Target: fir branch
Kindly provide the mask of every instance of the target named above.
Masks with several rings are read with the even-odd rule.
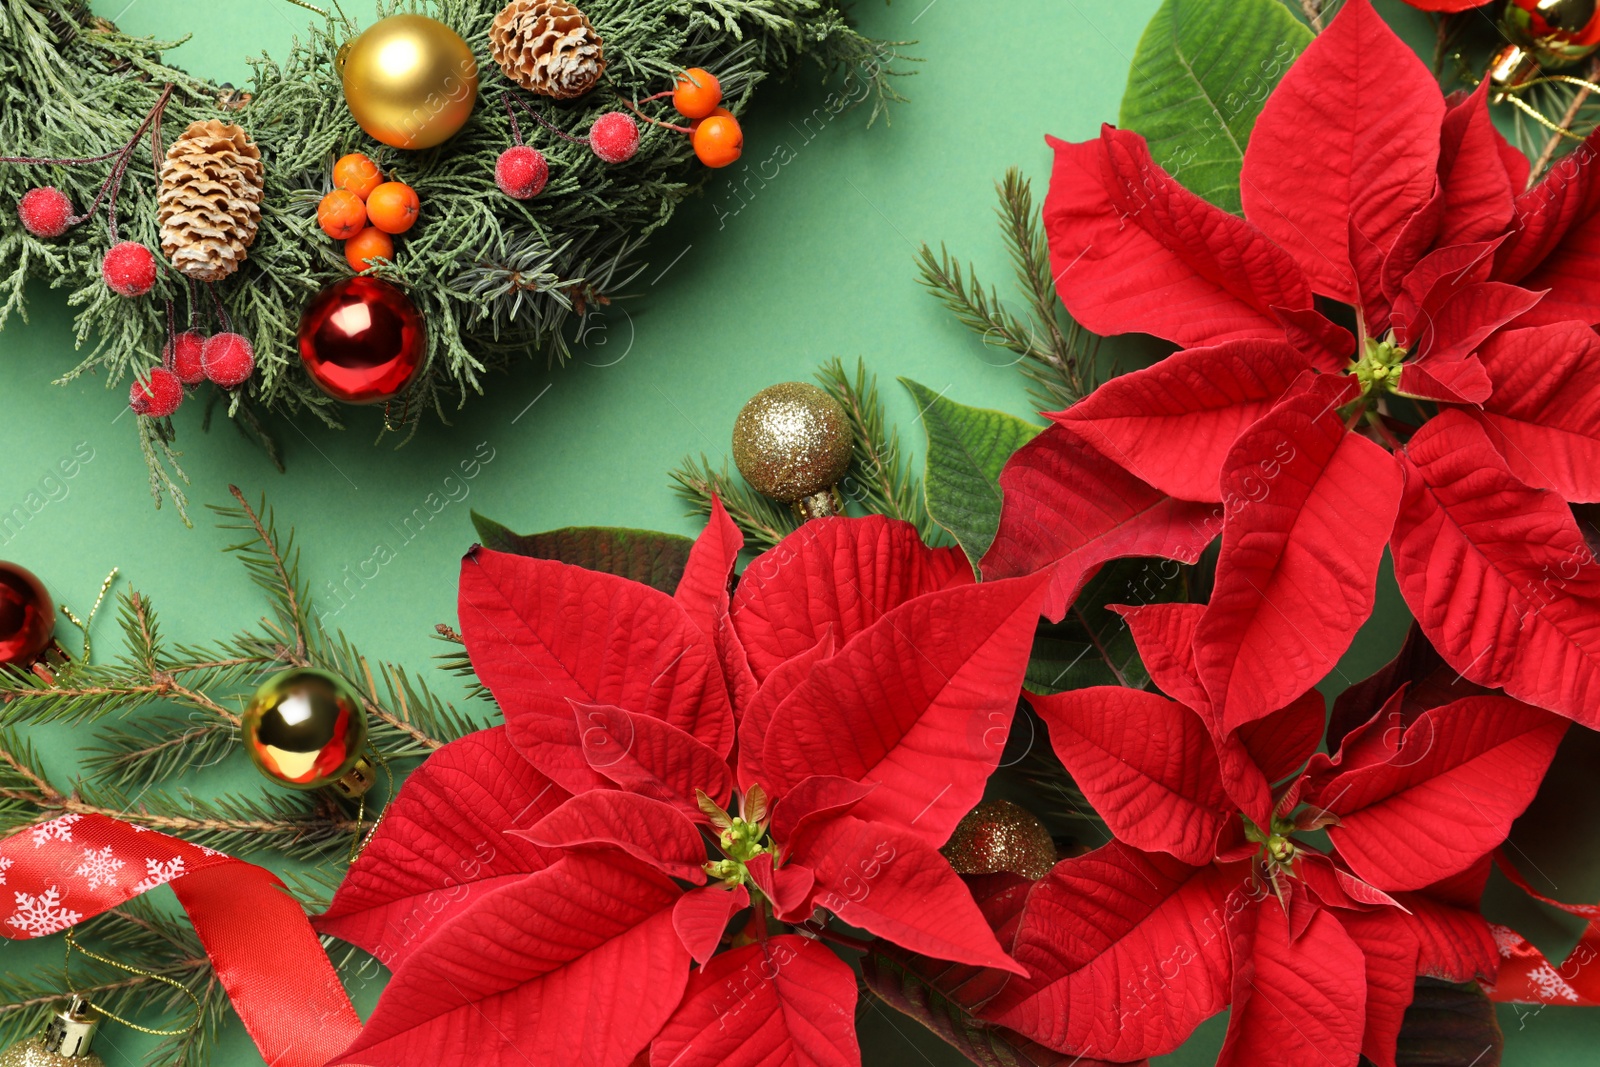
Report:
[[[675,493],[691,505],[691,514],[710,516],[712,496],[719,498],[730,517],[743,533],[747,549],[759,552],[774,547],[799,527],[801,520],[793,511],[761,495],[730,473],[726,461],[720,469],[714,469],[703,453],[698,460],[688,456],[670,475]]]
[[[937,254],[925,243],[918,252],[920,280],[967,328],[980,336],[986,347],[997,347],[1013,354],[1016,367],[1032,383],[1031,394],[1048,409],[1066,408],[1092,391],[1099,379],[1097,364],[1099,340],[1068,317],[1057,299],[1046,237],[1035,209],[1030,182],[1013,167],[996,187],[1001,202],[997,210],[1006,246],[1028,309],[1026,319],[1008,309],[995,286],[984,287],[974,266],[963,267],[943,246]]]
[[[859,360],[853,377],[849,375],[838,357],[823,366],[815,377],[821,386],[845,408],[855,438],[851,467],[838,488],[847,501],[853,501],[865,511],[913,523],[926,543],[941,543],[947,536],[928,514],[921,484],[904,455],[897,431],[889,427],[886,411],[878,393],[876,376],[868,374],[864,360]]]

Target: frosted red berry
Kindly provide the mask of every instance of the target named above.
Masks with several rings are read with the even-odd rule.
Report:
[[[202,364],[205,377],[222,388],[233,388],[244,383],[253,373],[255,366],[253,347],[247,338],[235,333],[222,333],[213,336],[205,342],[202,354]]]
[[[163,418],[172,415],[179,407],[184,397],[183,384],[173,372],[163,367],[158,367],[151,370],[145,382],[135,381],[130,388],[130,405],[137,414],[157,418]]]
[[[496,166],[495,177],[498,186],[506,195],[515,199],[526,200],[537,196],[547,185],[550,170],[542,152],[530,146],[520,145],[508,149],[500,156]]]
[[[19,217],[26,230],[35,237],[52,238],[61,236],[69,227],[73,212],[70,199],[57,188],[48,186],[31,189],[21,198],[18,208]]]
[[[201,357],[206,339],[200,331],[190,330],[178,334],[169,340],[164,347],[162,361],[164,367],[173,372],[184,385],[195,385],[206,380]]]
[[[613,111],[603,114],[596,119],[590,130],[589,143],[595,154],[607,163],[616,164],[626,162],[635,155],[639,147],[640,133],[637,123],[626,113]]]
[[[115,292],[125,297],[137,297],[148,293],[155,283],[157,268],[154,256],[148,248],[136,242],[124,241],[115,245],[107,252],[102,264],[102,273],[105,283]]]

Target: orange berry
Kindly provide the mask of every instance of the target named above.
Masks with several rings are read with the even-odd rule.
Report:
[[[730,115],[713,114],[696,125],[693,134],[693,145],[696,155],[705,166],[712,168],[726,167],[741,158],[743,144],[743,134],[737,119]]]
[[[388,182],[378,186],[368,197],[366,208],[372,225],[389,234],[400,234],[410,230],[417,220],[420,209],[420,201],[415,191],[405,184],[397,182]]]
[[[370,195],[384,180],[377,166],[369,157],[361,153],[353,153],[344,156],[337,161],[333,169],[333,180],[335,187],[349,190],[365,201]]]
[[[335,189],[324,197],[319,204],[317,216],[319,224],[326,234],[337,240],[347,239],[359,233],[367,223],[367,210],[360,197],[347,189]]]
[[[392,236],[370,225],[345,243],[345,254],[350,267],[359,273],[368,269],[374,265],[370,260],[381,259],[394,260],[395,246]]]
[[[700,68],[690,68],[678,77],[672,96],[674,106],[683,116],[693,119],[705,118],[713,113],[722,100],[722,91],[719,80],[715,76]]]

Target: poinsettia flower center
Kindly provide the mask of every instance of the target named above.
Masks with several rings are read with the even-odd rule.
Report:
[[[1258,826],[1247,816],[1242,815],[1247,839],[1260,846],[1259,858],[1272,872],[1281,869],[1292,874],[1293,863],[1298,853],[1298,846],[1291,835],[1299,828],[1295,820],[1280,816],[1274,817],[1270,829],[1264,829]]]
[[[773,851],[767,831],[768,802],[766,792],[755,785],[737,804],[743,815],[730,815],[702,792],[697,791],[697,803],[718,830],[717,844],[723,855],[722,859],[708,861],[703,868],[709,877],[730,886],[748,885],[750,881],[747,865],[757,857]]]
[[[1361,385],[1363,397],[1374,392],[1394,391],[1397,387],[1408,350],[1394,341],[1392,333],[1382,340],[1369,338],[1365,340],[1364,355],[1350,366],[1349,371],[1356,376]]]

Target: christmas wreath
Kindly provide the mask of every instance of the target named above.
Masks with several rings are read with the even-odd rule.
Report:
[[[172,415],[191,387],[205,388],[242,431],[274,451],[271,415],[311,416],[338,427],[349,403],[383,403],[386,429],[404,431],[429,409],[441,418],[485,387],[487,376],[520,360],[565,361],[575,323],[617,297],[641,268],[640,246],[710,171],[736,161],[742,140],[737,118],[761,81],[806,59],[845,76],[838,104],[869,101],[875,118],[889,101],[893,45],[860,37],[833,0],[595,0],[582,8],[557,0],[442,0],[422,6],[382,3],[379,21],[362,33],[339,13],[310,28],[282,62],[261,58],[247,90],[205,82],[165,62],[171,44],[129,37],[72,0],[7,0],[0,8],[0,135],[0,228],[0,322],[24,310],[28,281],[37,277],[67,291],[86,356],[61,382],[95,372],[129,389],[158,507],[165,495],[185,507]],[[342,307],[357,307],[367,333],[350,337]]]

